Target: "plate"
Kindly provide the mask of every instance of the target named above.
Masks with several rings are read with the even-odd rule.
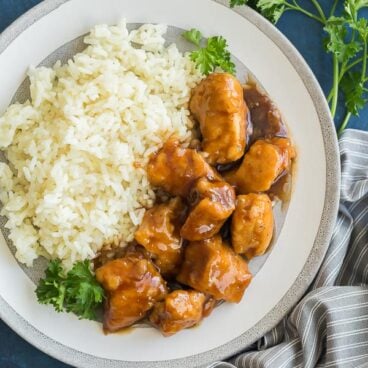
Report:
[[[38,305],[34,293],[35,285],[32,279],[36,271],[26,272],[16,261],[4,238],[0,233],[0,317],[21,336],[38,348],[60,360],[78,367],[187,367],[204,366],[211,362],[229,357],[255,341],[278,323],[305,292],[318,270],[328,246],[338,208],[340,167],[336,135],[325,98],[313,74],[295,49],[275,27],[249,8],[228,9],[226,0],[88,0],[49,0],[41,3],[16,21],[0,36],[0,78],[1,82],[0,113],[4,111],[15,96],[19,100],[26,85],[25,76],[29,65],[49,64],[57,58],[64,60],[79,49],[81,36],[85,34],[95,25],[101,23],[115,24],[124,16],[131,25],[143,23],[163,23],[170,26],[169,36],[175,40],[182,29],[199,28],[205,36],[222,35],[228,40],[231,53],[236,57],[238,65],[247,67],[279,107],[289,127],[298,151],[297,168],[294,173],[292,194],[285,220],[274,247],[255,276],[242,301],[237,305],[224,303],[197,327],[165,339],[153,328],[140,328],[130,332],[104,336],[98,323],[78,320],[74,315],[55,313],[51,307]]]

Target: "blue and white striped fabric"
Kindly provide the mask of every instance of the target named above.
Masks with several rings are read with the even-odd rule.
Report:
[[[233,358],[227,363],[222,362],[214,363],[211,368],[295,368],[329,367],[334,368],[358,368],[368,367],[368,133],[355,130],[347,130],[340,139],[342,174],[341,200],[339,213],[331,243],[320,270],[307,293],[290,314],[275,328],[258,341],[254,346],[246,348],[244,352]]]

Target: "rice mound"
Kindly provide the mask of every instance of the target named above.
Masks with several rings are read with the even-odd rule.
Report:
[[[11,231],[9,237],[15,245],[17,259],[29,267],[39,255],[62,259],[65,266],[70,267],[75,261],[93,258],[105,243],[112,242],[118,238],[124,243],[131,241],[146,209],[154,205],[155,195],[148,181],[145,168],[149,155],[158,149],[171,134],[177,134],[184,142],[191,139],[192,122],[189,118],[188,104],[191,89],[200,81],[201,75],[187,55],[180,53],[175,45],[165,46],[165,26],[147,24],[129,33],[124,22],[116,26],[97,25],[85,39],[87,48],[63,65],[58,62],[53,68],[39,67],[29,69],[31,101],[11,105],[0,119],[0,148],[5,153],[8,163],[0,163],[0,201],[4,204],[0,214],[7,217],[6,227]]]

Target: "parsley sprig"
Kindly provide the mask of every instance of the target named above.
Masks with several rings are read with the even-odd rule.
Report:
[[[235,74],[235,65],[231,59],[231,55],[228,49],[227,41],[221,36],[209,37],[205,42],[205,46],[201,48],[201,44],[204,43],[203,37],[200,31],[196,29],[192,29],[183,33],[184,38],[195,45],[197,49],[191,52],[190,55],[191,60],[195,62],[200,72],[207,75],[219,69],[227,73]]]
[[[316,11],[312,12],[299,5],[299,0],[230,0],[230,6],[248,5],[254,8],[267,18],[276,23],[286,11],[298,11],[320,23],[326,34],[324,45],[326,51],[332,56],[333,64],[333,83],[327,99],[330,105],[331,115],[335,118],[339,97],[344,96],[346,112],[344,119],[339,124],[339,135],[345,129],[352,115],[359,115],[359,111],[365,107],[368,101],[367,75],[368,25],[368,20],[358,15],[361,10],[368,7],[368,0],[344,0],[342,13],[338,8],[338,0],[331,1],[330,11],[326,15],[321,6],[322,0],[309,0]]]
[[[96,309],[100,306],[104,299],[104,293],[103,288],[99,285],[91,271],[91,266],[90,261],[77,262],[69,272],[65,273],[60,260],[55,260],[50,262],[45,272],[45,278],[41,279],[37,288],[36,293],[38,300],[41,304],[49,304],[53,305],[56,311],[60,312],[64,311],[71,312],[84,319],[96,319]]]

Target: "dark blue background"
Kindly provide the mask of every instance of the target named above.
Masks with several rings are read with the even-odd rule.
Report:
[[[302,54],[312,69],[326,94],[331,86],[332,63],[330,58],[323,50],[321,46],[323,37],[323,32],[320,25],[300,14],[289,12],[283,16],[277,26],[283,32]],[[39,351],[19,337],[0,320],[0,368],[64,368],[68,366],[53,359]],[[0,0],[0,32],[6,28],[10,23],[27,10],[41,1],[39,0]],[[349,126],[360,129],[368,130],[368,107],[358,117],[354,117]],[[339,122],[344,112],[341,107],[336,120]],[[333,2],[329,0],[319,0],[327,6]],[[300,2],[308,6],[309,0],[304,0]]]

